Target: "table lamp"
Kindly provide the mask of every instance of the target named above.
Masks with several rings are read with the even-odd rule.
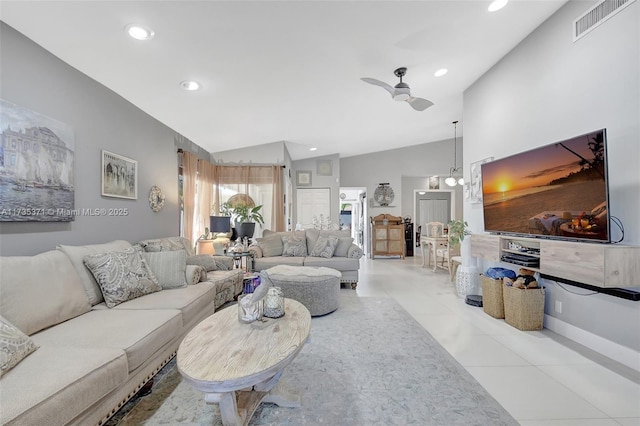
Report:
[[[210,216],[210,231],[214,234],[216,234],[212,242],[214,250],[214,254],[222,254],[224,251],[224,245],[229,242],[228,236],[221,236],[218,234],[224,233],[228,233],[231,231],[230,220],[231,218],[228,216]]]

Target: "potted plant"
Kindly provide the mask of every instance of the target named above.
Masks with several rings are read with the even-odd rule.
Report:
[[[466,235],[470,235],[470,231],[468,229],[468,222],[461,220],[451,220],[448,224],[449,244],[454,247],[461,243]]]
[[[230,205],[229,203],[224,203],[221,207],[222,213],[226,215],[229,214],[236,225],[238,236],[241,240],[244,236],[251,238],[255,231],[255,224],[258,223],[263,226],[264,222],[264,219],[260,211],[263,206],[261,205],[253,207],[245,203],[238,203],[234,205]]]

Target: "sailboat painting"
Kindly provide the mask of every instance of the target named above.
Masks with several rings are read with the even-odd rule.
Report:
[[[0,99],[0,222],[24,222],[28,221],[47,222],[62,222],[74,220],[74,132],[71,126],[31,110]]]

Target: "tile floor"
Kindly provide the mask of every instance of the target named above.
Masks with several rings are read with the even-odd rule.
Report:
[[[462,365],[466,368],[489,393],[523,426],[640,426],[640,372],[633,370],[548,330],[524,332],[484,313],[482,308],[469,306],[457,296],[454,283],[450,282],[448,272],[444,270],[435,271],[421,267],[421,257],[417,256],[404,259],[392,258],[361,259],[360,280],[356,291],[359,296],[393,297]]]

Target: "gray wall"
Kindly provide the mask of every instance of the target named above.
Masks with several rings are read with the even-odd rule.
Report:
[[[381,183],[388,182],[394,191],[394,200],[389,207],[375,207],[369,210],[369,215],[374,216],[385,213],[403,217],[409,216],[413,217],[413,189],[427,189],[425,178],[432,175],[448,176],[449,170],[453,165],[453,138],[446,140],[344,158],[340,159],[340,183],[342,187],[367,187],[367,197],[372,197],[376,187]],[[462,218],[462,199],[463,193],[461,185],[455,187],[456,218]],[[459,168],[463,163],[462,150],[464,139],[458,136],[457,163]],[[450,189],[444,185],[441,189]]]
[[[594,2],[571,1],[550,18],[464,93],[465,141],[465,168],[469,163],[491,156],[498,158],[601,128],[607,128],[610,188],[611,213],[623,222],[625,230],[625,243],[636,245],[640,244],[640,117],[640,3],[634,3],[576,43],[572,43],[571,26],[573,21]],[[547,291],[545,313],[570,326],[569,330],[582,330],[640,352],[640,303],[602,295],[579,296],[566,291],[551,281],[544,281]],[[483,232],[482,206],[465,203],[465,216],[474,232]],[[562,315],[553,310],[555,300],[562,301]],[[568,285],[567,290],[582,294],[591,293]],[[613,239],[619,236],[614,227]]]
[[[114,208],[128,208],[129,214],[125,217],[96,217],[80,216],[68,223],[0,222],[0,255],[29,255],[53,249],[58,244],[89,244],[121,239],[135,242],[140,239],[178,234],[179,219],[176,148],[174,142],[175,132],[143,112],[113,92],[66,64],[7,25],[0,22],[0,97],[7,101],[32,110],[70,125],[75,131],[75,209]],[[101,197],[101,148],[138,161],[138,200],[130,200]],[[166,202],[162,211],[155,213],[149,208],[148,193],[151,185],[157,185],[165,192]]]

